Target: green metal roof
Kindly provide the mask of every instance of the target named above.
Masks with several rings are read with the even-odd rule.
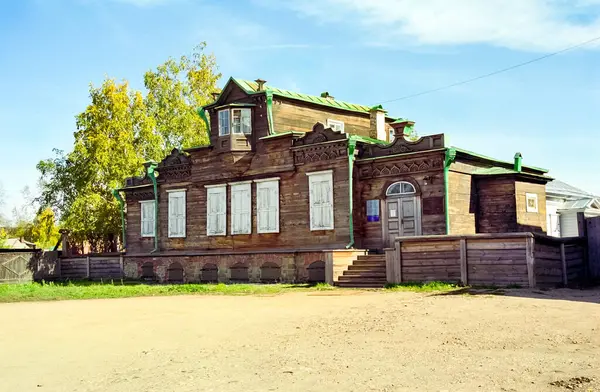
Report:
[[[330,98],[316,96],[285,90],[270,86],[265,84],[263,88],[267,91],[270,91],[275,95],[291,99],[293,99],[342,110],[350,111],[367,114],[369,113],[370,107],[368,106],[349,103]],[[256,94],[263,93],[266,91],[258,91],[258,84],[255,82],[234,78],[229,79],[234,82],[243,90],[248,94]]]
[[[541,174],[537,174],[528,172],[518,171],[501,167],[491,167],[489,168],[481,168],[476,170],[472,173],[473,175],[488,176],[511,175],[522,175],[532,177],[543,178],[547,180],[551,180],[551,178],[545,175]]]
[[[461,153],[486,160],[495,162],[508,165],[514,165],[514,162],[504,161],[480,154],[466,150],[455,147],[450,147],[453,149],[460,153]],[[536,171],[544,173],[548,173],[549,170],[547,169],[526,165],[524,165],[521,167]]]
[[[369,144],[385,145],[390,144],[385,141],[368,137],[362,136],[361,135],[349,134],[350,139],[353,139],[357,141]]]
[[[302,136],[306,134],[306,132],[298,131],[283,131],[285,132],[275,133],[275,134],[262,137],[258,138],[261,140],[270,139],[291,135],[296,136]]]

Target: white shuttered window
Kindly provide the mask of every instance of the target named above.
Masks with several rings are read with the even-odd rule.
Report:
[[[144,201],[140,201],[141,217],[141,237],[155,237],[155,204],[154,200],[146,200]]]
[[[171,238],[186,237],[186,190],[174,190],[172,191],[168,191],[168,236]]]
[[[227,209],[226,198],[226,185],[211,186],[207,187],[207,236],[213,236],[226,235],[226,213]]]
[[[333,192],[333,179],[332,170],[327,171],[308,173],[309,179],[310,229],[313,230],[334,230],[334,215]]]
[[[258,233],[279,233],[279,183],[278,179],[270,179],[268,180],[261,180],[257,181],[256,189],[257,195],[257,225]]]
[[[246,182],[242,183],[231,183],[231,235],[242,234],[251,234],[251,182]]]

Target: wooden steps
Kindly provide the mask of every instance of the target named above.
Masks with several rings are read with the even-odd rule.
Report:
[[[379,288],[384,287],[387,281],[386,276],[386,266],[385,255],[375,254],[377,255],[371,255],[359,256],[337,280],[336,285],[340,287],[369,288]]]

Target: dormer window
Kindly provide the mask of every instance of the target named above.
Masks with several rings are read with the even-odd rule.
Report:
[[[230,113],[229,109],[225,109],[218,112],[219,128],[219,136],[225,136],[230,134]]]
[[[245,109],[231,109],[232,117],[232,130],[234,134],[252,134],[251,121],[251,109],[243,108]]]
[[[344,122],[336,120],[328,119],[327,122],[327,127],[330,128],[335,131],[339,132],[344,133]]]
[[[251,115],[251,109],[247,108],[237,108],[235,109],[226,109],[218,111],[219,129],[219,136],[226,136],[231,134],[229,133],[238,134],[252,134]]]

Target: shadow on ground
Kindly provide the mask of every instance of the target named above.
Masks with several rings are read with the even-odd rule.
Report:
[[[559,289],[523,289],[501,288],[487,288],[466,287],[446,292],[432,294],[432,296],[455,296],[462,295],[473,296],[488,295],[507,296],[551,300],[559,300],[584,302],[600,304],[600,287],[580,289],[561,288]]]

